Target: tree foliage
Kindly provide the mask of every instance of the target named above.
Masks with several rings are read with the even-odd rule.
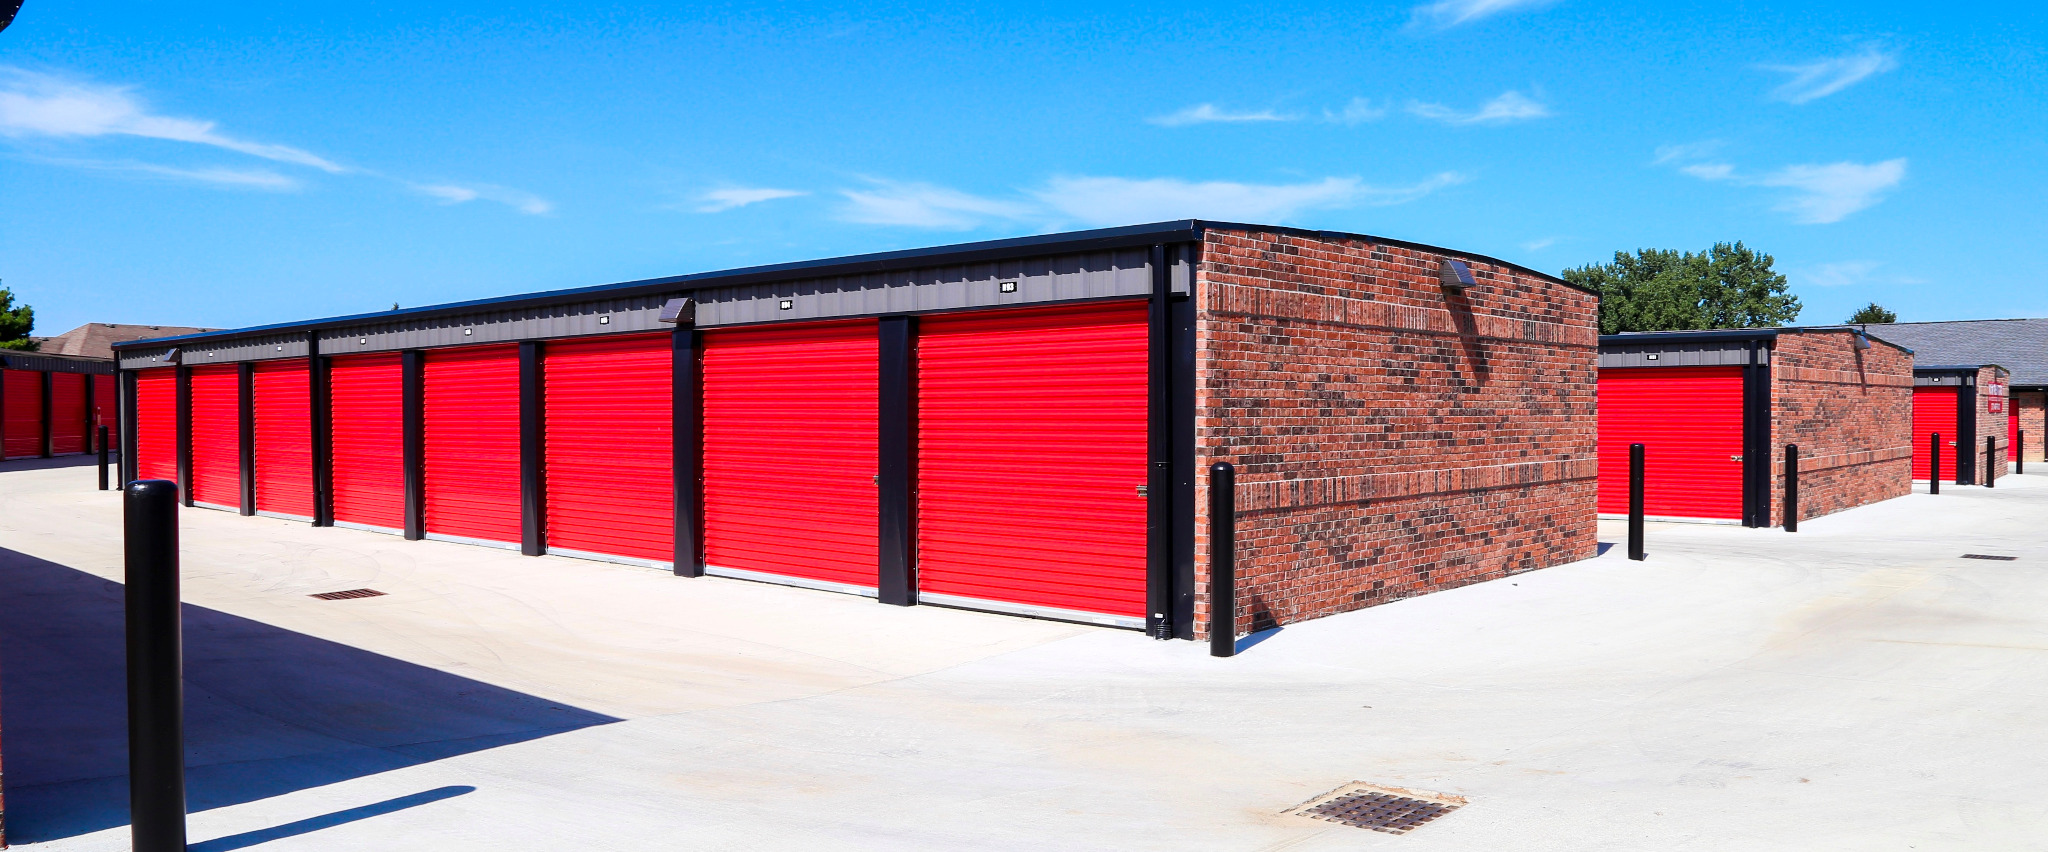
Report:
[[[18,306],[14,305],[14,295],[9,288],[0,287],[0,349],[33,351],[38,348],[38,344],[28,339],[34,324],[34,313],[32,307],[24,304]]]
[[[1562,278],[1600,293],[1600,333],[1784,326],[1796,319],[1802,307],[1799,299],[1790,293],[1785,276],[1772,270],[1773,257],[1750,249],[1739,242],[1719,243],[1701,253],[1642,248],[1633,254],[1617,251],[1612,262],[1564,270]]]
[[[1851,324],[1877,324],[1894,323],[1898,319],[1896,312],[1887,309],[1874,302],[1872,302],[1858,310],[1846,321]]]

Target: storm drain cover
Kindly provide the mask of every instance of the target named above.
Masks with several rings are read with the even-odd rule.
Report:
[[[387,594],[373,589],[363,588],[315,594],[309,596],[323,600],[342,600],[382,596]]]
[[[2008,556],[1977,554],[1965,554],[1960,558],[1971,559],[2002,561],[2015,561],[2018,557]]]
[[[1424,793],[1396,788],[1353,783],[1297,807],[1289,811],[1305,817],[1390,833],[1404,834],[1463,806],[1467,802],[1461,797]]]

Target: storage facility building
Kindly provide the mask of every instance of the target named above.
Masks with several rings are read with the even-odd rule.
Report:
[[[110,443],[117,439],[115,364],[108,360],[12,351],[0,352],[0,459],[39,458],[97,452],[97,425],[110,426]]]
[[[2009,370],[2009,387],[1999,403],[2006,428],[2000,442],[2009,448],[2008,458],[2018,459],[2023,452],[2026,461],[2043,461],[2048,445],[2048,318],[1883,324],[1871,327],[1879,333],[1914,350],[1917,364],[1929,366],[1995,364]],[[1981,436],[1976,445],[1981,455]]]
[[[1629,510],[1629,446],[1645,444],[1645,515],[1659,519],[1707,521],[1767,527],[1784,523],[1782,477],[1785,445],[1800,446],[1800,519],[1809,518],[1911,493],[1912,352],[1852,327],[1629,333],[1600,337],[1600,513],[1623,517]]]
[[[2004,475],[2008,462],[2009,432],[2017,430],[2016,420],[2010,416],[2008,395],[2009,373],[2001,365],[1932,365],[1915,367],[1913,428],[1914,480],[1930,480],[1936,439],[1940,441],[1942,481],[1973,486]]]
[[[131,407],[129,477],[177,479],[193,504],[402,534],[869,595],[889,604],[937,604],[1143,629],[1160,638],[1208,633],[1207,465],[1228,459],[1238,467],[1238,625],[1255,630],[1594,555],[1596,296],[1556,278],[1484,256],[1360,235],[1196,221],[1166,223],[744,269],[117,345]]]

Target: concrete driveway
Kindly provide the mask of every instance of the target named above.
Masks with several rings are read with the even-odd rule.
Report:
[[[2048,849],[2048,477],[2011,476],[1992,489],[1955,487],[1807,522],[1801,533],[1653,524],[1649,561],[1629,563],[1618,547],[1595,559],[1290,627],[1261,636],[1238,658],[1210,659],[1204,646],[1116,631],[933,608],[899,609],[832,594],[431,542],[192,509],[183,513],[194,849],[1263,849]],[[11,839],[37,849],[126,849],[117,498],[91,490],[91,467],[0,465],[0,723]],[[1402,837],[1311,820],[1283,811],[1352,781],[1465,797],[1470,804]],[[328,603],[307,595],[364,586],[386,596]]]

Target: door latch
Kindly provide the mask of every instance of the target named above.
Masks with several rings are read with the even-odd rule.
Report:
[[[1136,488],[1136,494],[1141,497],[1148,496],[1149,494],[1148,486],[1144,485],[1138,485]]]
[[[1744,460],[1743,455],[1738,454],[1736,455],[1731,455],[1730,458],[1731,461],[1740,462]]]

